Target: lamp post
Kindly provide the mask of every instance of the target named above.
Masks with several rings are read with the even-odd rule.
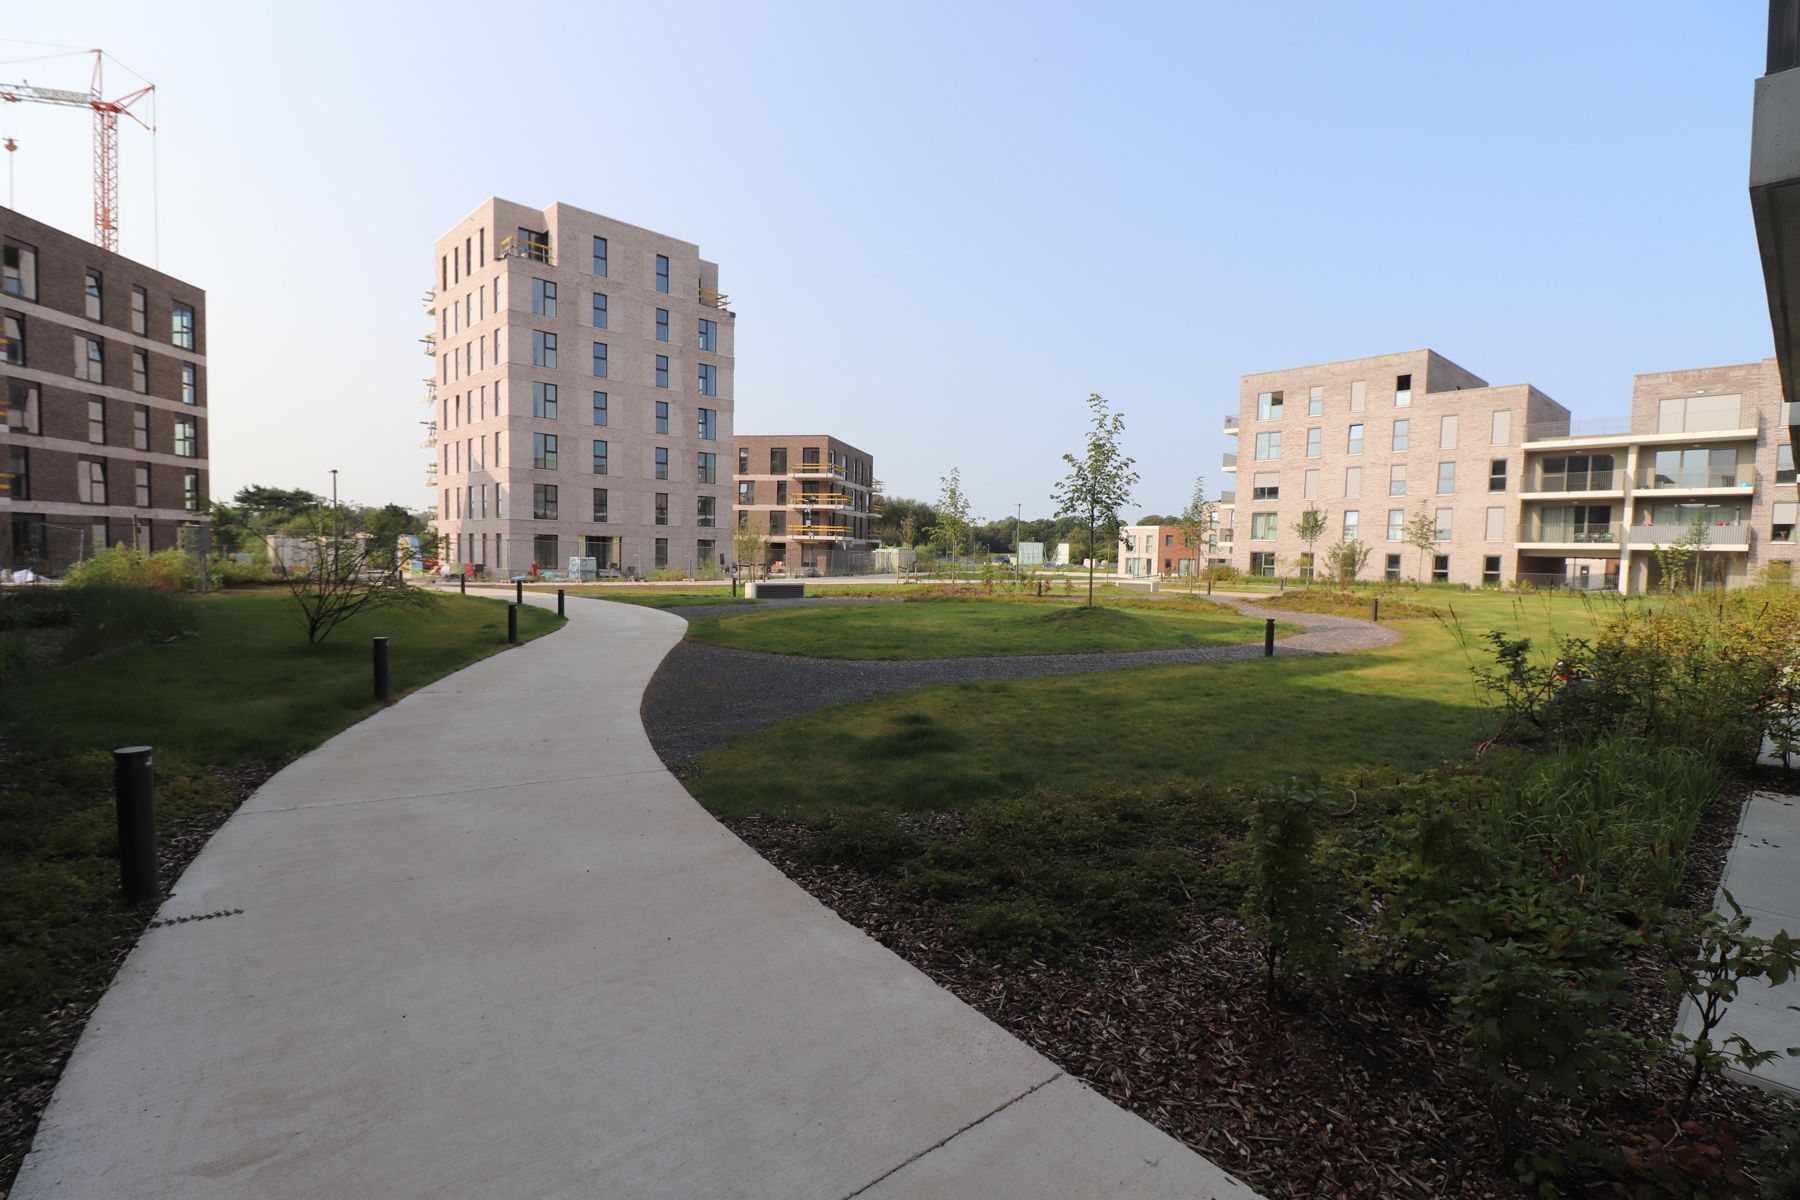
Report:
[[[1016,505],[1015,520],[1015,542],[1013,564],[1016,571],[1021,565],[1021,546],[1020,533],[1022,514],[1022,502]]]
[[[332,467],[330,471],[332,482],[333,536],[331,554],[331,572],[334,579],[337,575],[337,564],[341,531],[341,524],[338,503],[338,469]]]

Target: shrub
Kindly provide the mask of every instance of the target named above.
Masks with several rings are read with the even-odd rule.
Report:
[[[1320,799],[1315,791],[1282,787],[1259,798],[1251,808],[1248,836],[1248,883],[1243,912],[1252,934],[1262,940],[1267,989],[1271,997],[1298,969],[1319,980],[1335,974],[1342,945],[1344,924],[1341,907],[1346,898],[1318,835]]]
[[[120,546],[98,551],[87,559],[72,565],[65,574],[65,587],[122,586],[172,591],[197,589],[200,581],[198,570],[193,559],[184,551],[171,549],[150,553],[128,546]]]
[[[872,874],[895,873],[919,854],[920,841],[891,817],[878,813],[853,811],[831,821],[799,852],[803,861],[818,863],[838,863]]]
[[[248,555],[246,561],[240,561],[235,557],[217,557],[209,564],[209,580],[213,586],[226,588],[274,583],[275,577],[266,556]]]
[[[669,582],[682,581],[688,578],[687,572],[683,568],[673,567],[668,567],[653,570],[648,574],[647,579],[656,582]]]

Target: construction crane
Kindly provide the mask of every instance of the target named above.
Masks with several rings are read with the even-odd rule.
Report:
[[[155,126],[131,111],[132,107],[154,93],[154,85],[148,85],[111,100],[105,99],[102,80],[105,52],[95,49],[90,51],[94,58],[90,87],[86,92],[37,86],[26,83],[14,84],[0,83],[0,100],[9,103],[34,102],[91,109],[94,123],[93,168],[95,243],[105,249],[117,252],[119,239],[118,212],[118,138],[119,118],[126,115],[154,134]]]

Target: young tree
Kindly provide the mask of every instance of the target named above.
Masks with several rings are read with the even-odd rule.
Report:
[[[1195,565],[1190,581],[1190,591],[1197,589],[1202,570],[1202,562],[1216,524],[1216,505],[1205,498],[1204,476],[1196,478],[1193,494],[1188,504],[1174,523],[1180,528],[1183,545],[1193,552]],[[1142,523],[1152,523],[1147,519]]]
[[[1371,548],[1361,540],[1353,539],[1335,544],[1326,551],[1326,564],[1342,586],[1353,584],[1366,564],[1371,553]]]
[[[1684,585],[1698,591],[1702,577],[1703,554],[1710,541],[1710,528],[1704,513],[1698,513],[1680,536],[1653,551],[1662,575],[1661,584],[1664,591],[1672,594]]]
[[[967,499],[961,488],[959,468],[953,467],[947,476],[941,478],[941,491],[936,507],[936,522],[931,532],[933,542],[941,547],[953,565],[962,547],[968,538],[971,524],[970,509]]]
[[[404,562],[396,557],[394,544],[370,535],[328,508],[315,508],[302,517],[303,529],[289,538],[299,545],[275,556],[275,571],[298,604],[309,643],[321,643],[337,625],[361,613],[389,607],[423,607],[433,601],[430,595],[405,583]]]
[[[1422,507],[1404,522],[1402,539],[1403,543],[1420,551],[1420,563],[1419,578],[1422,583],[1427,581],[1429,577],[1425,567],[1425,556],[1435,550],[1438,543],[1435,517],[1428,509]]]
[[[1087,399],[1093,420],[1083,455],[1063,454],[1070,473],[1054,486],[1052,497],[1058,504],[1057,517],[1074,517],[1085,526],[1090,547],[1097,548],[1099,532],[1104,531],[1115,541],[1120,509],[1131,503],[1131,491],[1140,478],[1133,469],[1135,460],[1123,454],[1119,444],[1124,428],[1123,414],[1112,414],[1103,398],[1096,392]],[[1091,548],[1088,560],[1088,607],[1094,607],[1094,552]]]
[[[733,528],[732,539],[733,554],[741,575],[745,576],[746,583],[757,579],[757,571],[762,565],[766,540],[763,530],[757,525],[755,515],[744,513],[744,518]]]
[[[1318,562],[1315,545],[1327,530],[1327,514],[1310,502],[1293,528],[1296,534],[1307,544],[1306,561],[1306,581],[1308,586],[1318,574]]]

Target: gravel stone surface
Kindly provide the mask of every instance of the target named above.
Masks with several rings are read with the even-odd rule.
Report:
[[[1246,660],[1262,655],[1261,642],[1208,647],[1141,651],[897,660],[841,660],[772,654],[683,641],[663,661],[645,693],[640,712],[658,756],[679,776],[697,757],[742,734],[827,706],[862,700],[890,692],[948,683],[1102,672],[1150,666]],[[1243,602],[1224,599],[1247,616],[1276,619],[1304,626],[1307,632],[1277,642],[1277,654],[1339,653],[1384,647],[1400,640],[1397,630],[1350,617],[1267,610]],[[745,608],[753,610],[779,604],[890,602],[825,598],[801,601],[771,601]],[[716,615],[740,610],[727,605],[671,611],[680,615]]]

